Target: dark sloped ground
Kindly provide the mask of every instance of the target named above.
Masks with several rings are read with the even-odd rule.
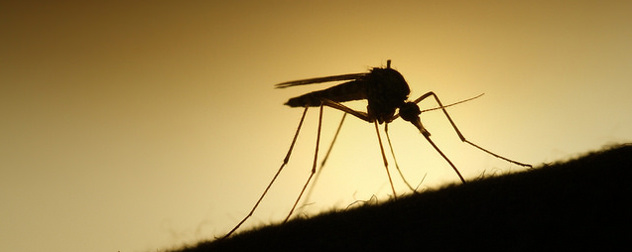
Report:
[[[524,172],[478,180],[464,185],[457,185],[405,197],[375,206],[366,206],[348,210],[323,214],[312,218],[295,220],[282,225],[269,226],[235,235],[227,239],[200,243],[192,247],[179,250],[184,252],[221,251],[372,251],[380,250],[395,251],[434,251],[491,250],[514,251],[612,249],[620,250],[629,247],[632,242],[631,221],[632,186],[630,182],[632,173],[632,145],[623,145],[599,152],[592,153],[571,161],[537,168]]]

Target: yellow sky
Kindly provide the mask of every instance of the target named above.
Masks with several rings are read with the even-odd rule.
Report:
[[[389,58],[410,84],[413,99],[432,89],[446,104],[484,93],[483,97],[448,109],[452,117],[468,139],[509,158],[537,165],[571,157],[607,144],[632,141],[629,96],[632,77],[632,4],[622,1],[407,1],[299,1],[258,1],[235,3],[228,1],[155,1],[148,4],[120,2],[96,3],[0,3],[0,170],[0,223],[0,251],[149,251],[224,234],[248,212],[281,163],[296,128],[302,110],[282,106],[288,98],[329,86],[324,84],[277,90],[273,84],[298,79],[359,72],[384,65]],[[309,205],[298,210],[311,214],[323,209],[343,208],[356,200],[387,199],[391,194],[372,125],[350,118],[345,125]],[[317,109],[309,112],[289,165],[258,210],[244,228],[281,220],[290,208],[310,170],[315,138]],[[426,175],[421,189],[459,181],[452,170],[409,123],[397,120],[389,126],[398,161],[408,179],[416,184]],[[441,113],[423,113],[422,120],[436,142],[469,180],[484,174],[515,171],[523,168],[500,161],[460,142]],[[325,109],[321,150],[327,148],[342,112]],[[402,181],[394,177],[398,193],[407,193]],[[436,106],[431,102],[421,102],[424,109]],[[364,109],[365,104],[355,103],[355,108]]]

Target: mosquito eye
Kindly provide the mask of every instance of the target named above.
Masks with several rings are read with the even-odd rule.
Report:
[[[399,111],[400,115],[404,120],[408,121],[412,121],[416,119],[421,112],[417,104],[412,102],[406,102],[400,107]]]

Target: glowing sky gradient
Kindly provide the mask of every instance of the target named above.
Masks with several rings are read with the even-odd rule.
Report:
[[[247,1],[153,1],[149,3],[21,2],[0,4],[0,202],[0,251],[152,251],[225,234],[247,213],[278,168],[288,148],[302,111],[281,105],[290,97],[330,86],[323,84],[277,90],[272,85],[284,81],[364,71],[385,65],[389,58],[410,84],[413,99],[432,89],[446,104],[484,93],[483,97],[448,109],[467,139],[507,157],[536,165],[568,158],[610,144],[631,141],[632,22],[632,2],[626,1]],[[356,200],[369,200],[374,194],[383,201],[391,194],[372,125],[349,117],[308,205],[297,210],[309,215],[325,209],[344,208]],[[243,228],[283,220],[309,172],[315,140],[317,109],[311,109],[289,164],[258,211]],[[426,175],[420,189],[458,182],[458,178],[411,124],[398,120],[388,126],[399,162],[407,178],[416,185]],[[422,120],[437,143],[468,179],[523,169],[492,157],[460,142],[440,112],[423,113]],[[330,142],[342,112],[325,109],[321,149]],[[393,177],[399,194],[408,192],[397,176]],[[358,101],[350,106],[363,111],[366,105]],[[422,102],[422,109],[436,106],[431,102]]]

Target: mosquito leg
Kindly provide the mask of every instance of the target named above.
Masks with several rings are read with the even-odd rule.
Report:
[[[280,173],[284,167],[288,162],[290,157],[304,120],[306,113],[308,109],[308,106],[305,107],[295,134],[293,138],[292,142],[286,155],[280,167],[256,203],[249,213],[228,233],[220,239],[223,239],[229,236],[234,232],[250,217],[251,217],[255,210],[258,206]],[[321,109],[322,112],[322,106]]]
[[[337,109],[344,112],[352,115],[355,116],[360,119],[367,122],[371,123],[375,120],[369,118],[369,116],[366,112],[358,111],[352,109],[344,105],[330,100],[325,98],[321,98],[322,102],[323,105],[328,106],[332,108]]]
[[[318,154],[320,138],[322,123],[323,105],[321,104],[319,113],[318,128],[314,158],[312,168],[310,174],[301,191],[296,201],[292,207],[288,215],[284,221],[285,222],[289,221],[288,220],[291,216],[301,198],[309,183],[316,171]]]
[[[395,199],[397,197],[388,168],[388,165],[384,150],[379,132],[378,126],[378,122],[371,118],[369,116],[367,113],[361,111],[357,111],[339,103],[330,100],[328,99],[322,98],[322,104],[355,116],[360,119],[370,123],[374,123],[375,125],[377,135],[378,139],[383,160],[389,180],[393,193]]]
[[[394,198],[397,199],[397,197],[393,184],[388,167],[388,163],[385,154],[381,138],[379,132],[378,126],[378,122],[376,121],[374,121],[374,123],[377,135],[380,148],[384,164],[388,177],[393,194]]]
[[[504,157],[494,153],[475,144],[466,139],[457,127],[453,121],[440,101],[438,97],[434,92],[430,91],[420,97],[413,102],[418,103],[426,98],[430,96],[434,97],[434,98],[441,108],[444,113],[457,134],[462,141],[467,143],[495,157],[517,165],[532,168],[532,165],[528,164],[521,163]],[[436,147],[434,148],[439,150]]]
[[[316,185],[320,175],[322,172],[325,164],[329,156],[336,141],[342,126],[347,114],[348,113],[344,113],[337,129],[329,148],[326,153],[326,154],[320,164],[320,168],[317,172],[312,183],[312,185],[305,196],[304,201],[305,202],[309,202],[309,200],[314,189]]]
[[[420,185],[421,187],[421,185],[425,179],[427,175],[427,173],[425,173],[423,177],[422,178],[422,179],[415,189],[415,193],[418,189]]]
[[[347,113],[344,113],[342,117],[338,127],[333,138],[329,148],[326,154],[321,162],[321,169],[320,171],[319,169],[319,174],[321,170],[322,171],[322,168],[325,164],[330,154],[335,142],[336,142],[338,136],[344,121],[346,117]],[[318,178],[318,173],[317,176]]]
[[[408,187],[411,191],[416,192],[415,188],[414,188],[408,183],[400,169],[394,153],[394,151],[391,142],[390,137],[388,133],[388,123],[385,123],[385,133],[390,150],[393,157],[396,168],[401,177],[404,182]]]

